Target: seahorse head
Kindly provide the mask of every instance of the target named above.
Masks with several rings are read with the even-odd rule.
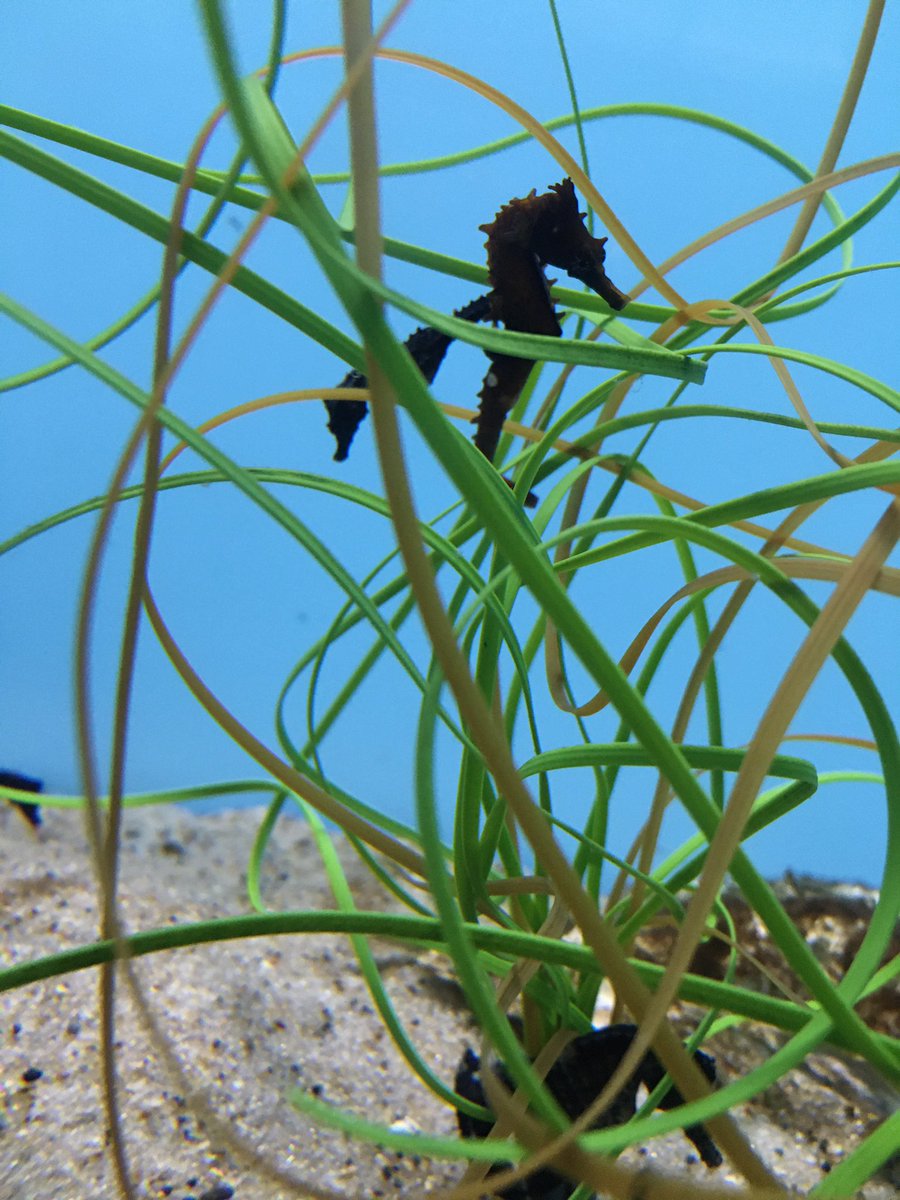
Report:
[[[532,248],[542,263],[558,267],[596,292],[615,310],[622,310],[630,299],[614,285],[604,271],[606,237],[598,239],[591,236],[579,211],[573,183],[569,177],[552,186],[550,191],[537,199],[543,202],[532,231]]]

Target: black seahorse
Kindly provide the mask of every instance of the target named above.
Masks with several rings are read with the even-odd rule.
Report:
[[[604,270],[606,238],[594,239],[589,232],[579,211],[572,181],[568,177],[539,197],[534,190],[527,198],[513,199],[499,210],[494,221],[480,228],[489,235],[486,244],[491,293],[491,315],[509,330],[560,337],[561,332],[544,271],[545,264],[558,267],[599,294],[613,309],[622,310],[629,300],[607,277]],[[481,390],[475,444],[492,462],[505,418],[518,398],[534,364],[532,360],[491,353],[491,365]]]
[[[489,319],[514,331],[557,336],[561,333],[544,271],[545,265],[557,266],[595,291],[615,310],[623,309],[629,299],[609,279],[604,270],[606,238],[592,238],[579,212],[573,183],[568,177],[538,197],[535,190],[525,198],[513,199],[498,212],[493,222],[480,228],[489,235],[486,244],[491,292],[474,300],[453,315],[474,322]],[[493,461],[504,420],[517,399],[533,366],[533,361],[501,354],[488,353],[491,364],[482,387],[474,443],[489,461]],[[329,429],[337,440],[336,462],[346,459],[351,441],[368,410],[366,401],[326,401]],[[432,382],[453,338],[429,327],[417,329],[405,344],[428,382]],[[362,373],[352,370],[339,385],[347,388],[366,387],[366,378]]]
[[[368,406],[365,400],[338,401],[324,400],[329,417],[327,427],[336,439],[337,447],[333,461],[344,461],[348,456],[349,448],[357,429],[368,413]],[[428,326],[417,329],[404,343],[428,383],[433,381],[453,338]],[[452,314],[466,321],[477,322],[490,317],[490,297],[483,294]],[[367,377],[362,373],[352,369],[338,385],[343,388],[367,388]]]

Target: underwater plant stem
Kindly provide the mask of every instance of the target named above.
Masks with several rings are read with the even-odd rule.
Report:
[[[552,835],[545,816],[533,802],[516,769],[508,743],[487,702],[473,680],[440,597],[422,542],[406,470],[392,391],[384,372],[367,350],[374,431],[384,485],[408,578],[436,657],[474,740],[515,816],[593,950],[637,1017],[648,1008],[651,996],[627,962],[614,935],[598,915],[593,899],[582,889],[576,873]],[[378,186],[373,106],[358,107],[357,98],[363,87],[358,82],[348,97],[356,213],[379,211],[374,196]],[[729,1117],[723,1116],[708,1123],[711,1131],[750,1183],[778,1186]],[[662,1057],[681,1090],[689,1095],[703,1094],[708,1086],[671,1027],[664,1021],[655,1037]],[[377,279],[380,268],[380,232],[368,222],[357,229],[357,262]],[[367,14],[362,0],[344,0],[345,12],[350,8],[362,20]],[[375,166],[376,172],[368,177],[366,189],[362,172]],[[360,140],[368,140],[368,149],[358,147]],[[563,1135],[569,1142],[574,1133]]]
[[[841,100],[816,173],[816,177],[828,174],[834,170],[858,101],[878,33],[884,7],[884,0],[870,0],[859,42]],[[823,192],[806,199],[801,208],[796,221],[778,261],[782,262],[790,258],[799,251],[809,231],[823,198]]]

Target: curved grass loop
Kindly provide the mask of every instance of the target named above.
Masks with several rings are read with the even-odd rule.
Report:
[[[380,1146],[469,1163],[447,1200],[473,1197],[514,1183],[548,1162],[596,1191],[626,1200],[650,1193],[617,1154],[672,1130],[703,1122],[743,1181],[735,1190],[659,1179],[653,1196],[763,1199],[787,1194],[732,1116],[825,1044],[861,1057],[882,1080],[900,1089],[900,1042],[861,1019],[858,1001],[898,982],[900,960],[885,961],[900,915],[900,747],[880,664],[858,648],[860,620],[900,597],[899,393],[855,353],[850,315],[829,356],[803,346],[805,331],[851,297],[857,307],[898,260],[853,264],[852,237],[864,229],[870,244],[900,188],[900,154],[837,168],[876,42],[882,3],[871,0],[832,129],[815,171],[763,136],[720,116],[673,104],[625,103],[581,108],[558,5],[549,6],[572,111],[545,123],[494,85],[444,61],[383,43],[413,0],[399,0],[374,31],[368,0],[342,0],[343,45],[285,52],[287,5],[274,3],[268,66],[242,79],[221,0],[200,0],[203,27],[222,99],[181,164],[9,106],[0,107],[0,154],[51,184],[66,203],[84,202],[164,248],[159,281],[96,336],[80,343],[14,298],[0,295],[0,311],[46,344],[54,357],[0,381],[9,405],[60,369],[79,371],[138,410],[107,490],[7,535],[3,555],[80,517],[97,518],[82,581],[76,652],[81,793],[39,796],[42,806],[83,810],[100,885],[98,941],[0,969],[0,992],[92,967],[99,973],[106,1113],[119,1194],[136,1197],[115,1068],[116,980],[123,980],[166,1065],[216,1139],[288,1195],[339,1196],[275,1162],[219,1119],[201,1092],[191,1086],[129,964],[132,957],[241,937],[332,932],[349,938],[375,1009],[409,1069],[445,1106],[480,1113],[432,1066],[393,1005],[370,940],[381,936],[448,954],[482,1032],[480,1052],[502,1057],[527,1109],[484,1073],[499,1135],[469,1142],[432,1129],[407,1133],[296,1092],[285,1099],[311,1119]],[[637,268],[632,304],[616,315],[597,297],[554,284],[566,334],[558,338],[464,322],[419,300],[440,275],[488,289],[486,266],[383,235],[379,180],[453,170],[531,141],[574,183],[615,250]],[[274,736],[248,727],[196,671],[153,593],[162,558],[150,549],[156,509],[212,483],[238,491],[342,597],[274,696]],[[800,185],[727,220],[655,263],[587,171],[589,123],[616,119],[679,121],[731,139],[785,169]],[[265,814],[248,836],[248,914],[126,933],[118,916],[120,825],[126,808],[256,793],[266,798]],[[878,796],[884,813],[877,899],[865,935],[839,979],[816,958],[755,862],[753,837],[785,820],[811,822],[833,784]],[[335,357],[368,377],[364,390],[301,376],[294,391],[248,397],[193,426],[180,415],[179,371],[209,332],[208,318],[228,286]],[[127,794],[126,751],[138,629],[144,621],[196,703],[260,768],[260,777]],[[283,462],[250,465],[220,450],[217,431],[267,410],[319,400],[368,400],[384,493],[306,470],[289,449]],[[378,160],[375,63],[437,75],[508,115],[519,131],[482,146],[384,166]],[[485,354],[528,359],[535,369],[504,426],[494,469],[453,422],[470,423],[476,406],[437,400],[384,317],[395,310]],[[404,730],[415,801],[411,817],[381,810],[334,751],[336,730],[349,737],[386,661],[418,707],[415,736]],[[590,1030],[601,982],[639,1027],[630,1051],[581,1119],[571,1123],[543,1079],[558,1036]],[[135,533],[106,772],[97,757],[94,608],[113,518],[135,514]],[[291,803],[311,831],[335,907],[307,912],[269,911],[261,868]],[[758,1020],[785,1032],[782,1048],[744,1075],[712,1090],[669,1021],[674,1001],[696,1006],[695,1048],[724,1026]],[[687,260],[717,281],[709,247],[788,208],[796,212],[792,234],[729,295],[692,298],[668,279]],[[761,995],[734,980],[754,949],[741,944],[723,898],[726,878],[737,888],[800,983],[782,996]],[[318,58],[342,57],[346,75],[298,145],[275,98],[278,73]],[[686,1099],[678,1108],[591,1130],[650,1047]],[[317,495],[353,520],[389,522],[393,549],[376,564],[343,557],[299,515]],[[243,264],[272,217],[288,226],[316,261],[301,304],[277,279]],[[177,185],[168,216],[29,140],[36,137]],[[850,1196],[897,1150],[894,1117],[859,1142],[809,1195]],[[735,429],[751,444],[791,446],[801,464],[713,483],[702,474]],[[111,366],[99,353],[149,312],[157,321],[148,389]],[[332,839],[341,833],[392,899],[388,913],[359,910]],[[350,170],[310,176],[305,162],[331,121],[347,119]],[[642,930],[664,919],[677,929],[666,965],[642,962],[631,953]],[[435,516],[411,485],[410,459],[451,484],[454,502]],[[691,960],[710,928],[729,949],[725,981],[691,975]],[[226,172],[203,165],[210,138],[227,115],[237,131],[239,148]],[[255,213],[234,252],[220,251],[210,235],[231,204]],[[841,689],[842,706],[822,729],[794,724],[825,687]],[[732,663],[768,672],[768,694],[753,713],[744,705]],[[755,371],[753,404],[735,405],[721,384],[731,362]],[[415,297],[382,282],[384,254],[419,267]],[[749,622],[782,621],[792,643],[783,661],[770,654]],[[349,182],[356,223],[335,220],[319,189]],[[888,173],[849,217],[837,202],[840,187]],[[174,300],[197,266],[213,280],[188,314]],[[662,450],[670,437],[692,447],[700,482]],[[335,293],[347,318],[339,325],[320,316],[316,288]],[[193,232],[184,226],[191,191],[213,197]],[[846,402],[841,421],[821,417],[826,381]],[[640,806],[631,845],[618,845],[619,816]],[[849,751],[875,756],[869,771],[833,759]],[[574,124],[580,159],[554,135]],[[523,1014],[524,1045],[506,1018],[511,1007]],[[170,469],[189,450],[204,468]],[[35,795],[5,787],[0,794],[27,805]],[[749,731],[743,746],[725,739],[734,726]],[[836,251],[839,269],[809,268]],[[820,204],[829,220],[824,234],[812,222]],[[803,741],[802,758],[783,752],[787,741]],[[867,513],[848,534],[844,513]],[[815,541],[799,536],[815,515]],[[672,813],[688,832],[668,833]],[[664,303],[638,300],[650,288]]]

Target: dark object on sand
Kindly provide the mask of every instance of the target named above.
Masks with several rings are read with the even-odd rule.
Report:
[[[43,790],[43,782],[14,772],[0,771],[0,787],[7,787],[38,794]],[[39,805],[10,798],[9,802],[17,808],[32,827],[38,827],[43,823]]]
[[[616,1024],[576,1037],[564,1049],[546,1076],[547,1087],[570,1119],[579,1117],[598,1096],[627,1052],[637,1032],[637,1027],[630,1024]],[[592,1128],[604,1128],[625,1123],[636,1114],[638,1088],[643,1084],[651,1091],[664,1079],[665,1071],[651,1050]],[[508,1200],[565,1200],[575,1189],[575,1183],[551,1169],[542,1167],[525,1179],[511,1185],[500,1193]],[[477,1104],[488,1107],[480,1076],[480,1059],[467,1047],[454,1080],[458,1094]],[[684,1131],[707,1167],[717,1167],[723,1162],[720,1152],[703,1126],[694,1124]],[[463,1138],[484,1138],[490,1133],[493,1123],[458,1112],[458,1125]],[[716,1083],[715,1062],[711,1056],[697,1050],[694,1060],[710,1083]],[[659,1109],[672,1109],[685,1102],[677,1089],[672,1085],[658,1103]],[[503,1063],[493,1066],[494,1074],[511,1090],[513,1085]]]

